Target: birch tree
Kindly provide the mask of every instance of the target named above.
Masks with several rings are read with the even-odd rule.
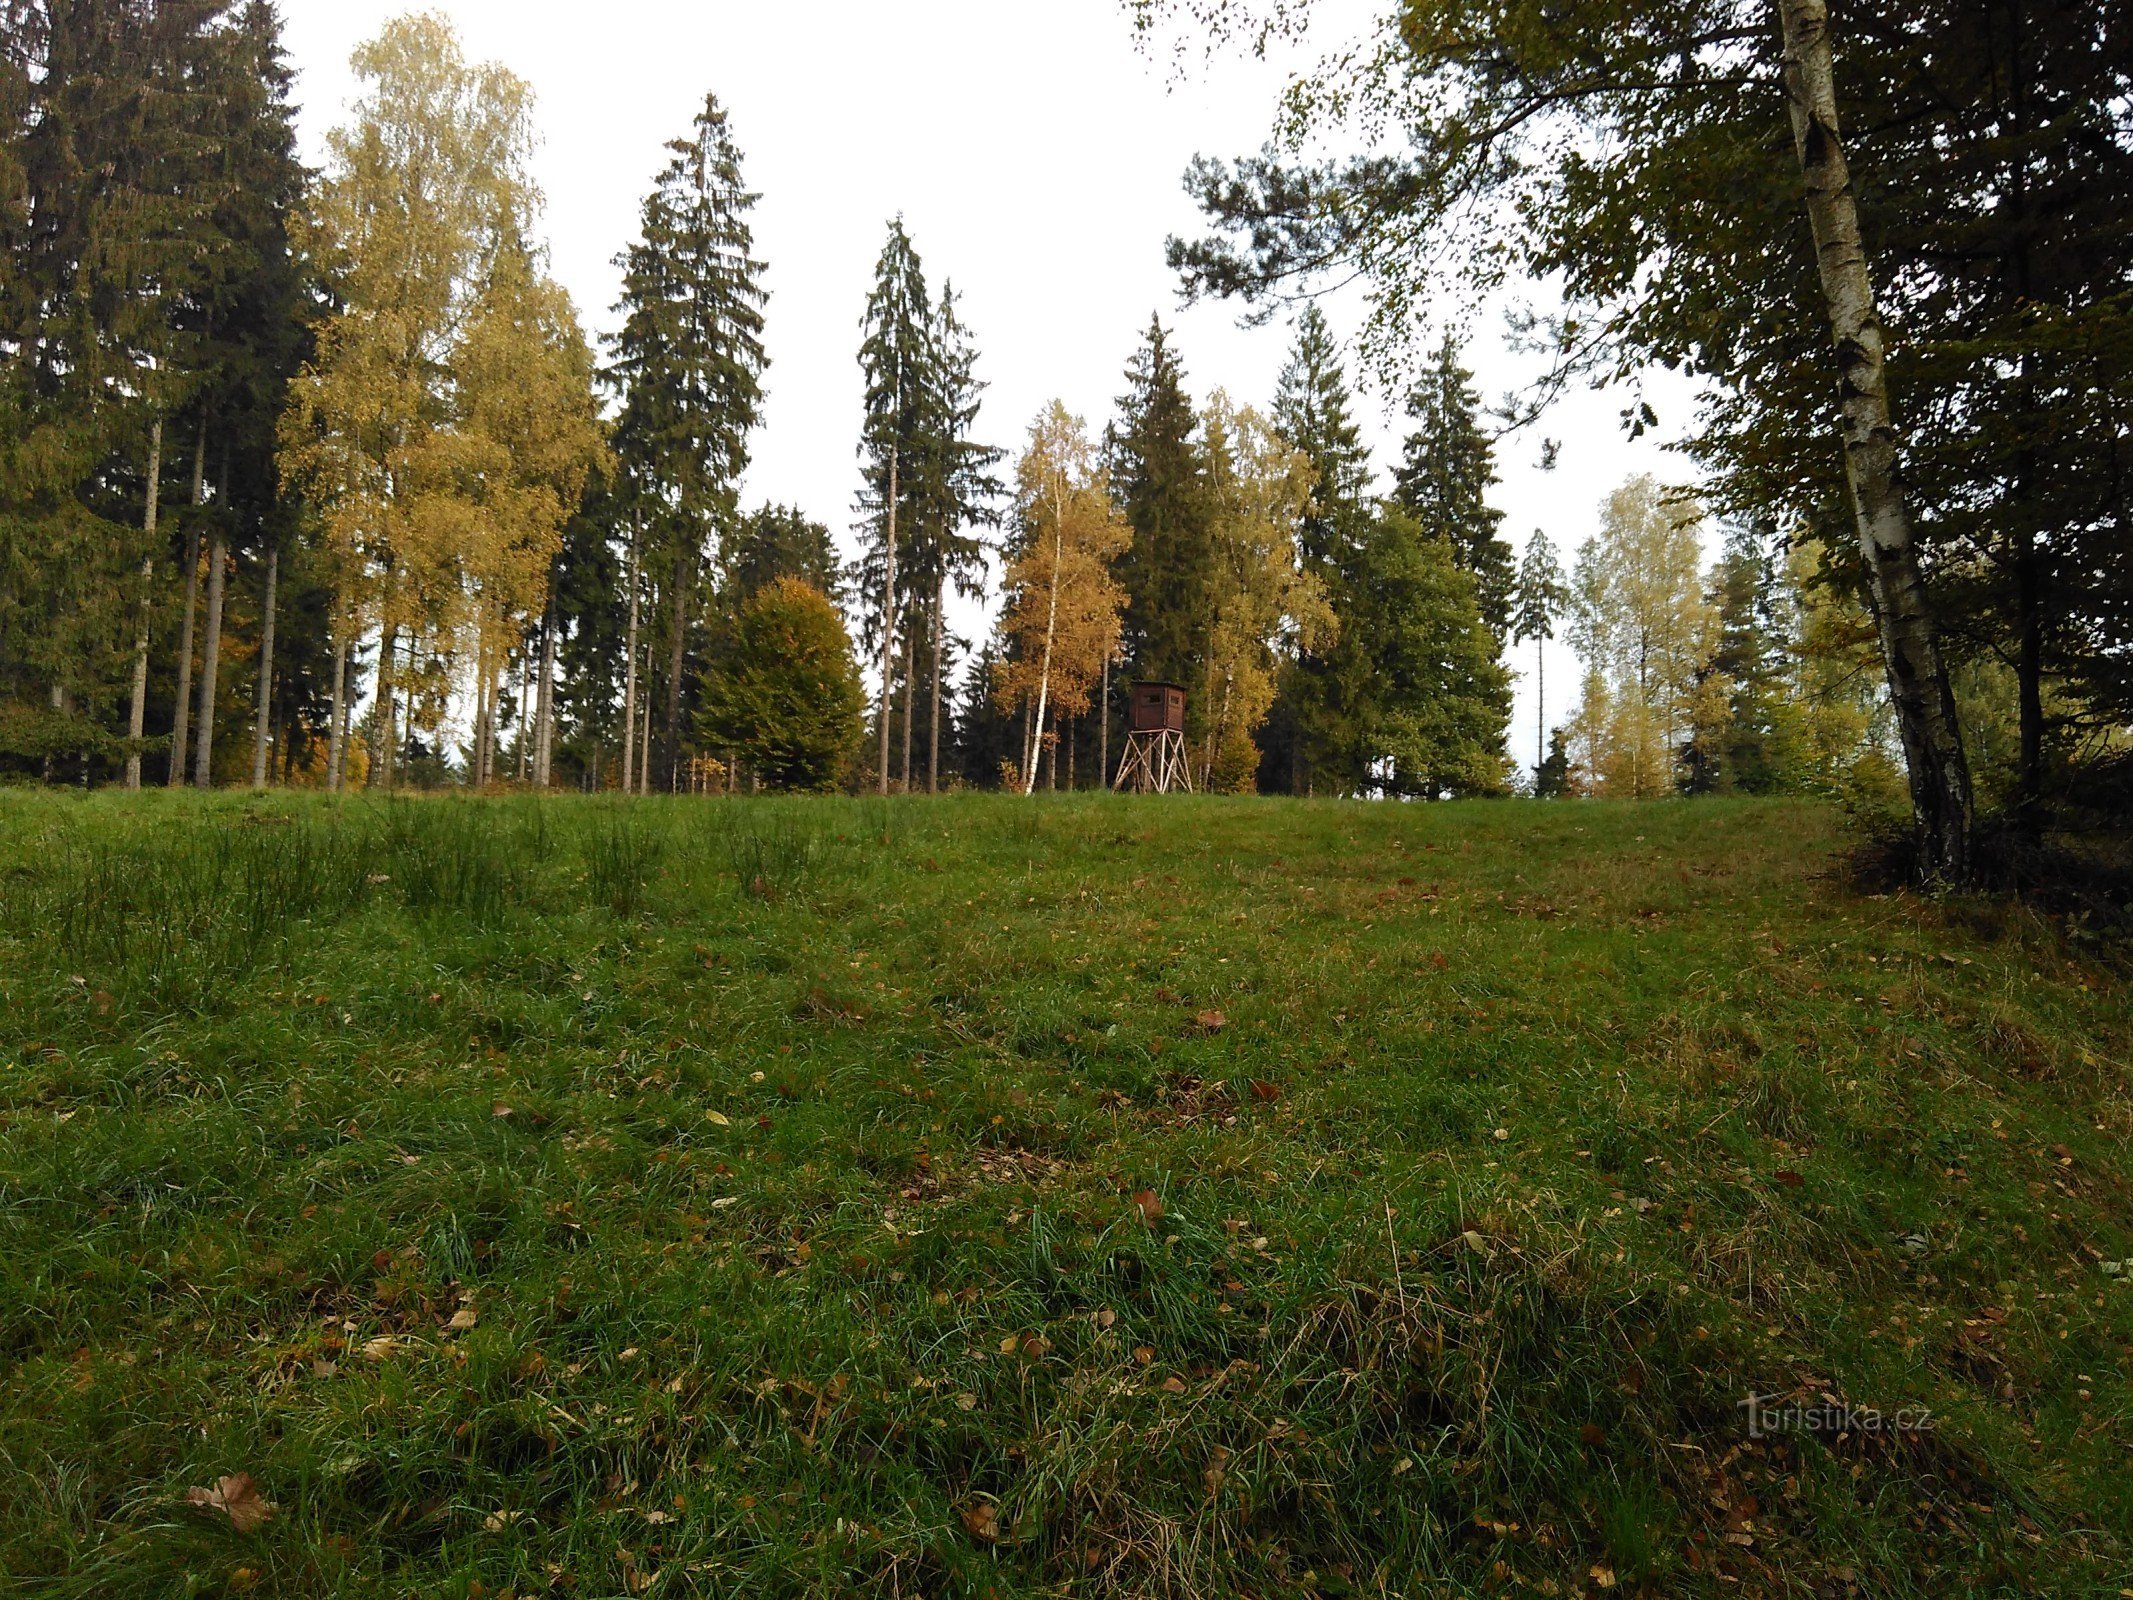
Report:
[[[1016,465],[1015,546],[1006,575],[1006,603],[1000,628],[1010,650],[997,669],[993,693],[1002,710],[1028,712],[1030,729],[1019,768],[1024,794],[1034,792],[1049,721],[1083,715],[1119,639],[1125,593],[1113,569],[1130,544],[1132,531],[1116,508],[1086,424],[1055,399],[1031,424],[1028,444]]]

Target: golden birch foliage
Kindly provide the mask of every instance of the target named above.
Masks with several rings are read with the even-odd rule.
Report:
[[[1104,664],[1117,650],[1125,593],[1112,568],[1131,543],[1131,529],[1117,510],[1085,424],[1056,399],[1032,422],[1029,441],[1017,465],[1016,552],[1006,571],[1006,605],[1000,629],[1014,646],[998,667],[994,685],[995,701],[1009,713],[1043,700],[1050,711],[1076,717],[1087,712]]]
[[[1290,650],[1323,648],[1334,636],[1335,620],[1321,581],[1299,567],[1298,536],[1315,487],[1308,460],[1279,437],[1268,420],[1251,407],[1237,408],[1220,390],[1208,400],[1204,423],[1213,519],[1214,560],[1210,595],[1211,625],[1199,714],[1205,733],[1200,762],[1202,787],[1215,791],[1248,792],[1255,784],[1260,757],[1254,739],[1275,700],[1280,662]]]
[[[593,395],[593,358],[565,290],[538,273],[523,248],[501,250],[454,358],[462,497],[468,510],[459,555],[471,655],[484,702],[493,692],[526,619],[545,610],[549,571],[561,546],[563,528],[580,502],[588,476],[604,459],[605,445]]]
[[[1571,639],[1589,671],[1607,688],[1606,713],[1589,703],[1580,720],[1593,747],[1587,760],[1602,794],[1648,799],[1675,792],[1678,756],[1694,725],[1699,677],[1710,663],[1718,645],[1718,611],[1707,598],[1702,569],[1702,508],[1694,502],[1670,497],[1649,476],[1639,476],[1613,492],[1603,508],[1601,533],[1581,548],[1574,577]]]
[[[329,135],[327,172],[296,225],[299,245],[325,272],[340,308],[318,328],[315,353],[293,384],[282,431],[282,472],[318,510],[344,624],[423,632],[447,626],[456,610],[457,554],[475,523],[464,501],[466,442],[450,432],[456,403],[451,369],[464,326],[500,244],[525,237],[538,196],[527,177],[530,94],[524,83],[495,65],[469,66],[449,25],[432,15],[398,18],[351,59],[367,89],[347,126]]]

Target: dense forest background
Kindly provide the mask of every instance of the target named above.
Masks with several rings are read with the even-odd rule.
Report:
[[[765,393],[767,300],[740,135],[714,95],[674,141],[619,260],[615,334],[594,344],[545,261],[531,91],[427,15],[392,22],[354,61],[363,90],[317,171],[299,163],[278,15],[268,0],[9,4],[0,81],[0,386],[0,772],[40,782],[694,790],[1101,786],[1117,768],[1124,684],[1154,678],[1185,686],[1198,787],[1324,795],[1827,793],[1886,808],[1919,801],[1920,741],[1895,623],[1924,620],[1979,811],[2028,825],[2125,813],[2133,664],[2128,535],[2130,29],[2104,5],[1958,4],[1904,16],[1746,6],[1606,7],[1538,31],[1530,6],[1405,6],[1370,58],[1292,88],[1283,144],[1188,176],[1211,231],[1170,246],[1187,292],[1244,299],[1287,326],[1288,362],[1272,395],[1198,394],[1172,328],[1118,329],[1125,364],[1113,416],[1093,427],[1062,399],[1022,426],[986,411],[981,335],[900,219],[890,224],[853,340],[864,383],[851,544],[796,508],[740,499]],[[1711,394],[1681,478],[1598,485],[1600,534],[1567,552],[1540,531],[1515,550],[1491,501],[1502,428],[1435,310],[1514,273],[1563,284],[1565,314],[1523,328],[1563,382],[1646,364],[1690,372]],[[1844,101],[1842,154],[1889,400],[1915,585],[1892,590],[1861,552],[1860,460],[1844,442],[1854,384],[1818,247],[1816,103],[1796,119],[1818,42]],[[1309,7],[1134,7],[1142,27],[1201,39],[1292,25]],[[1396,459],[1373,461],[1356,418],[1357,368],[1402,385],[1410,427]],[[1310,297],[1327,273],[1353,269],[1372,289],[1370,325],[1344,347]],[[1311,137],[1371,117],[1385,153],[1314,164]],[[1510,726],[1512,673],[1541,672],[1534,725]],[[1579,681],[1546,683],[1547,641],[1575,648]]]

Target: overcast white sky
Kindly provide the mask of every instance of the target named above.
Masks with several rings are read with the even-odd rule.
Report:
[[[1195,396],[1223,386],[1238,400],[1269,401],[1290,337],[1284,325],[1246,331],[1223,304],[1181,310],[1162,252],[1166,235],[1197,230],[1179,179],[1194,153],[1246,154],[1264,141],[1282,85],[1382,9],[1378,0],[1327,0],[1318,32],[1296,53],[1264,63],[1231,56],[1179,77],[1168,59],[1140,55],[1119,0],[757,0],[438,0],[473,58],[498,61],[534,86],[552,266],[593,334],[607,330],[619,279],[611,260],[635,233],[640,197],[710,90],[728,107],[754,190],[757,254],[768,263],[769,402],[745,490],[748,502],[795,502],[849,540],[859,410],[857,323],[888,218],[901,212],[933,284],[954,280],[990,386],[981,428],[989,441],[1015,449],[1037,409],[1056,395],[1100,430],[1122,385],[1122,368],[1155,310],[1174,326]],[[1540,430],[1564,443],[1555,471],[1538,470],[1539,435],[1505,441],[1496,500],[1516,546],[1541,525],[1568,556],[1596,525],[1599,500],[1634,470],[1681,477],[1682,463],[1619,432],[1620,396],[1578,394]],[[356,89],[346,64],[352,48],[411,6],[391,0],[284,0],[305,154],[315,165]],[[1522,377],[1493,323],[1476,326],[1468,360],[1491,398]],[[1401,434],[1397,402],[1366,392],[1360,407],[1388,472]],[[1514,654],[1522,673],[1512,749],[1532,761],[1531,648]],[[1557,652],[1549,660],[1549,718],[1557,721],[1574,685],[1572,660]],[[1356,304],[1335,299],[1326,308],[1338,331],[1355,326]]]

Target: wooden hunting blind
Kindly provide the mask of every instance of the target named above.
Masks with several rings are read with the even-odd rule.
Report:
[[[1128,736],[1115,787],[1141,793],[1166,793],[1175,788],[1190,792],[1192,786],[1185,737],[1186,694],[1182,686],[1164,682],[1136,682],[1130,690]]]
[[[1186,697],[1182,687],[1169,683],[1146,682],[1133,684],[1130,714],[1130,731],[1135,733],[1184,732]]]

